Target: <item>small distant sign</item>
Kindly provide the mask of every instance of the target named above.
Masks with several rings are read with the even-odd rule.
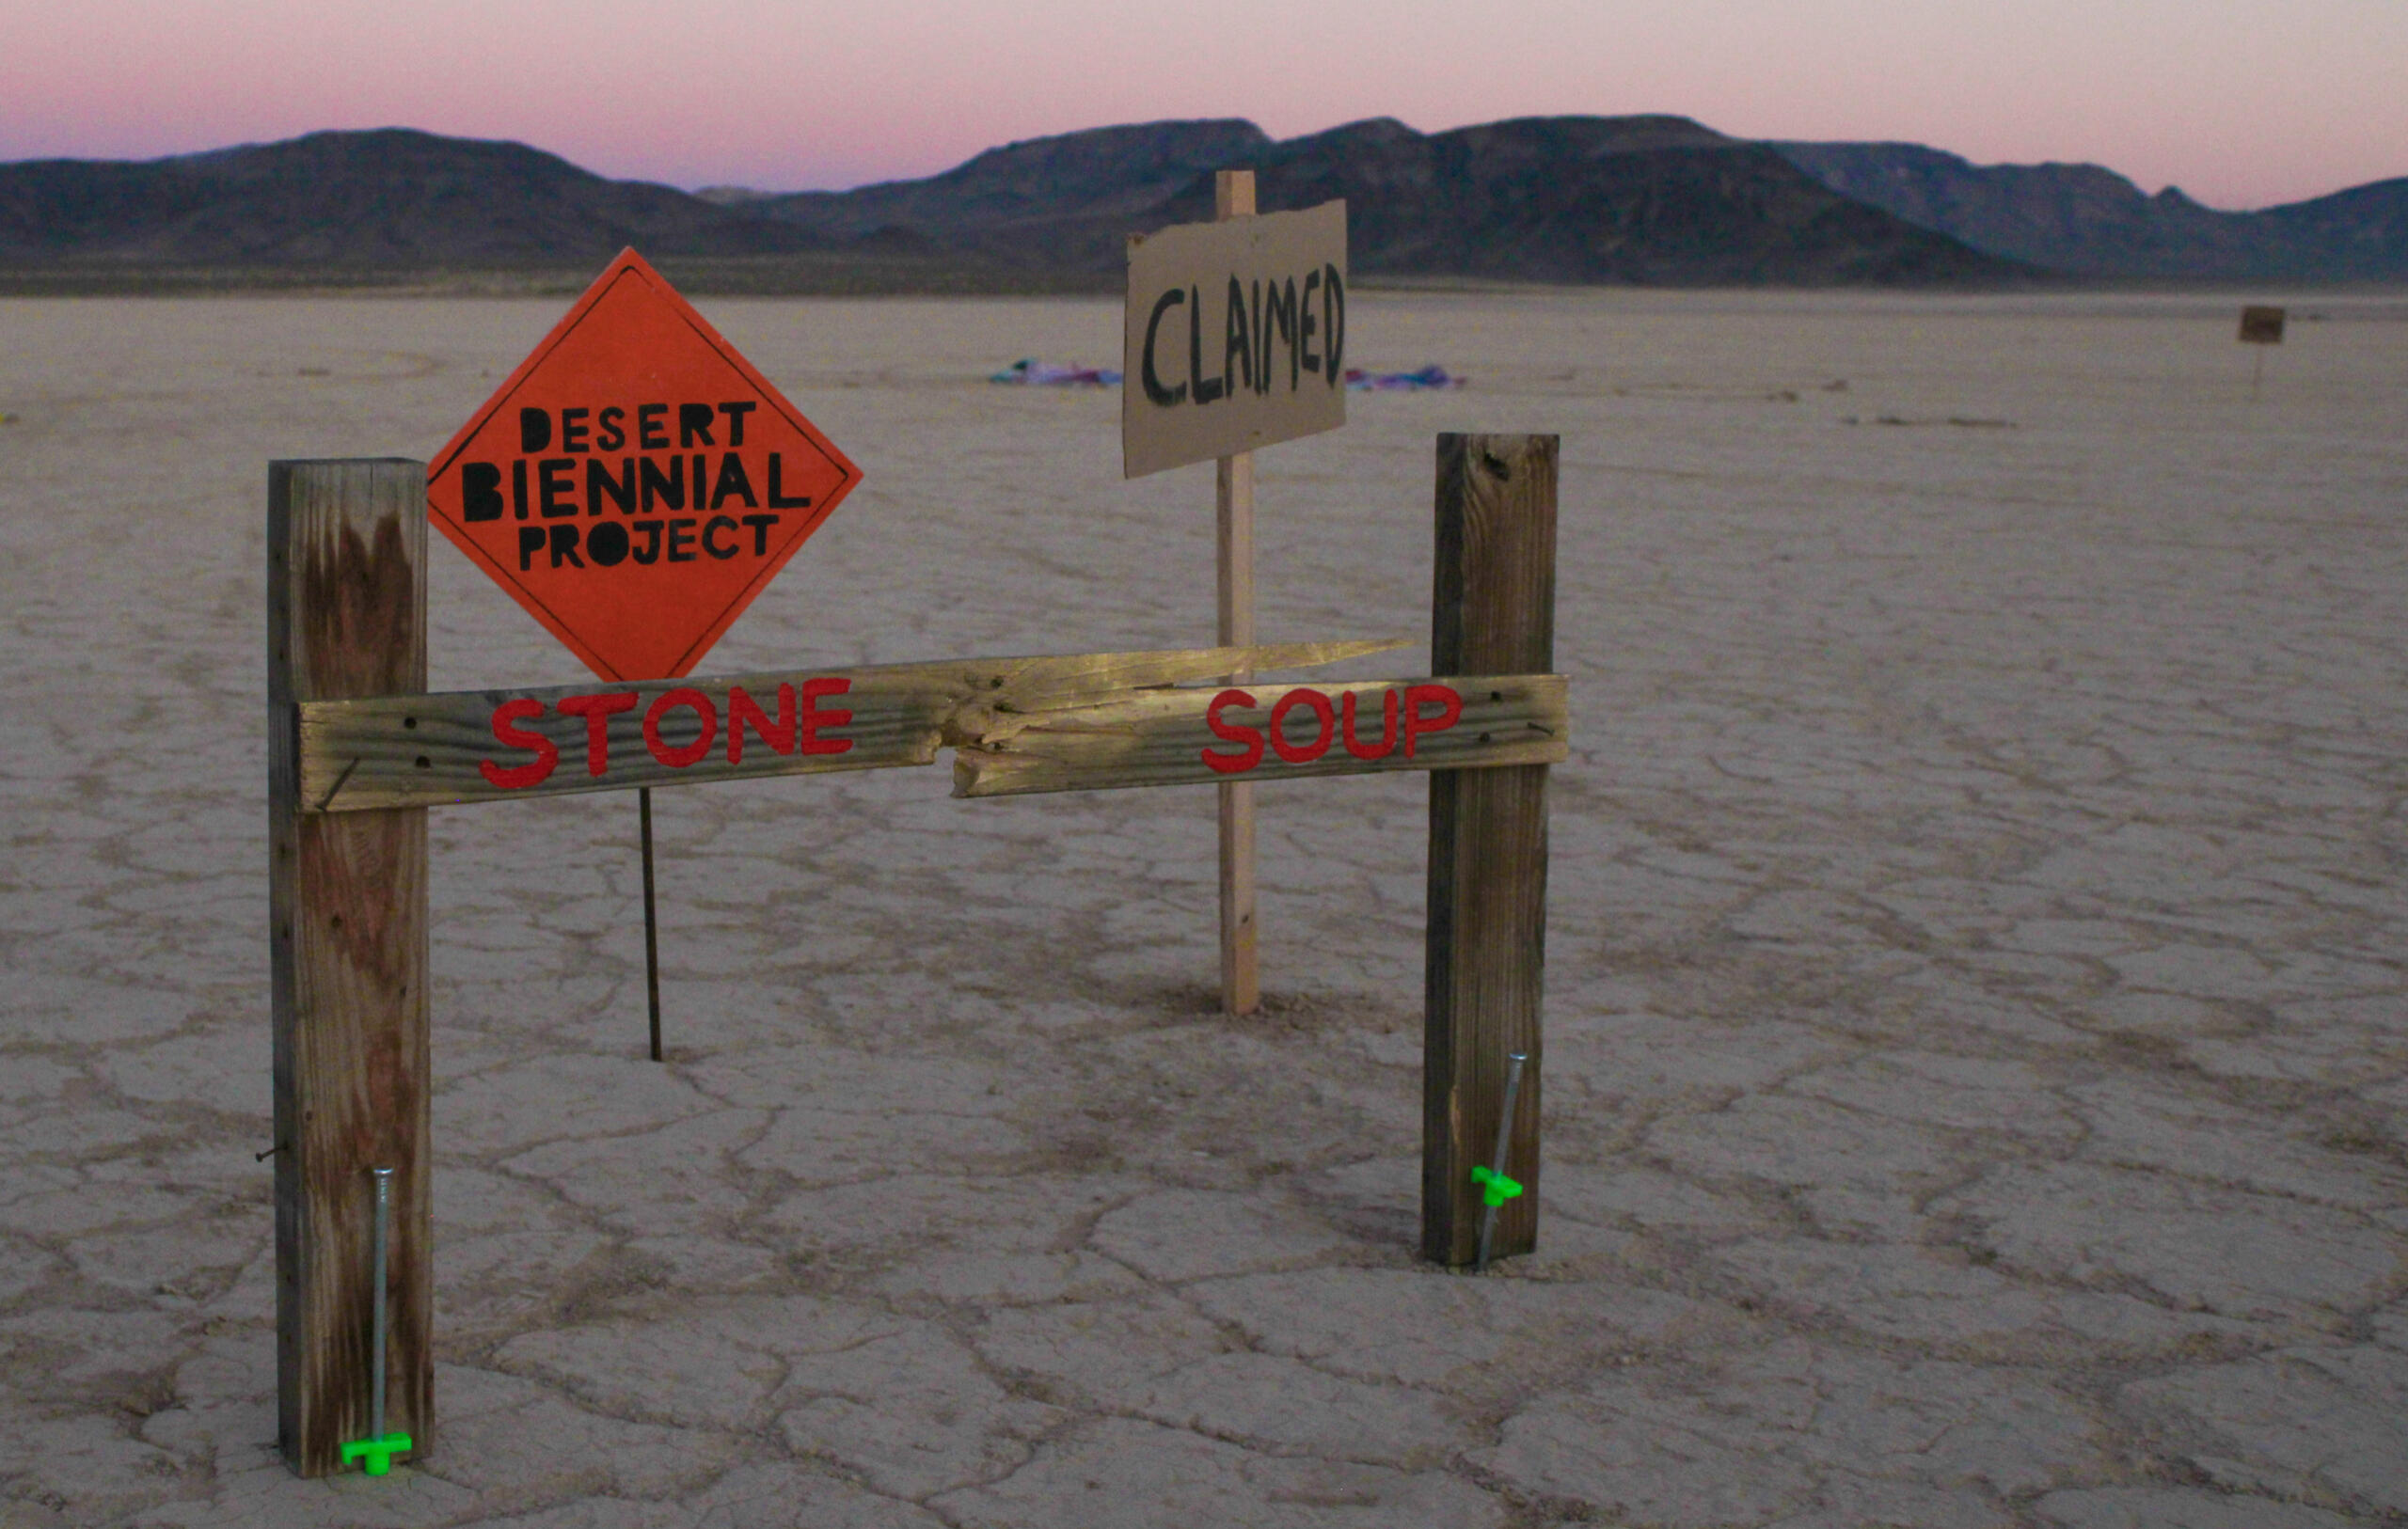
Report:
[[[2287,313],[2285,307],[2269,306],[2248,306],[2243,307],[2241,314],[2238,338],[2240,342],[2261,345],[2278,345],[2284,342]]]
[[[435,526],[601,677],[618,682],[685,676],[859,481],[859,470],[631,248],[622,253],[430,465],[428,507]]]
[[[1174,227],[1129,240],[1123,393],[1124,476],[1133,478],[1334,429],[1345,423],[1347,253],[1345,204],[1341,199],[1301,211]]]

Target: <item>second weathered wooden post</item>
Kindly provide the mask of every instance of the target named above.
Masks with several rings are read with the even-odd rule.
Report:
[[[1470,1265],[1478,1256],[1484,1191],[1470,1171],[1491,1165],[1513,1053],[1528,1057],[1509,1136],[1506,1173],[1524,1191],[1502,1206],[1492,1246],[1498,1256],[1529,1253],[1536,1246],[1542,1084],[1541,1020],[1545,916],[1547,764],[1435,771],[1431,777],[1425,1047],[1424,1256],[1447,1266]],[[1433,674],[1540,674],[1553,671],[1558,438],[1552,435],[1446,434],[1437,437]]]
[[[374,1168],[392,1172],[386,1415],[390,1429],[411,1436],[413,1457],[425,1453],[432,1401],[427,953],[427,846],[423,808],[329,813],[300,796],[298,701],[422,692],[425,688],[425,470],[414,460],[280,462],[271,465],[268,520],[268,715],[279,1443],[289,1466],[307,1477],[343,1470],[342,1446],[365,1438],[371,1424]]]

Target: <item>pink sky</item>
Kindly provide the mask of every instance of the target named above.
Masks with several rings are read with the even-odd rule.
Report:
[[[2408,173],[2408,5],[2399,0],[1494,0],[1445,6],[1431,0],[1239,0],[1186,6],[1089,0],[803,3],[794,0],[0,0],[0,157],[148,157],[339,128],[393,125],[529,142],[609,176],[787,190],[929,174],[1012,138],[1167,117],[1245,116],[1282,137],[1383,114],[1427,131],[1527,114],[1671,112],[1750,137],[1911,139],[1988,161],[2089,160],[2226,208],[2267,205]]]

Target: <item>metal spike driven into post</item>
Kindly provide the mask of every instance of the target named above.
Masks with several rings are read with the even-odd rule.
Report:
[[[1473,1170],[1473,1177],[1485,1190],[1476,1268],[1483,1271],[1490,1266],[1493,1238],[1499,1210],[1505,1201],[1522,1193],[1522,1187],[1506,1175],[1514,1115],[1528,1053],[1510,1053],[1510,1065],[1493,1158],[1493,1168]]]
[[[342,1444],[341,1454],[344,1464],[360,1461],[367,1475],[381,1476],[388,1474],[393,1457],[410,1453],[414,1444],[409,1435],[386,1433],[389,1327],[388,1301],[390,1228],[390,1183],[394,1170],[387,1166],[371,1169],[374,1181],[372,1277],[371,1377],[369,1393],[370,1432],[366,1439]]]

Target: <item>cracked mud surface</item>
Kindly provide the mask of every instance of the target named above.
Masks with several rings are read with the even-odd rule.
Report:
[[[1356,323],[1365,365],[1443,363],[1475,380],[1459,395],[1355,398],[1348,429],[1260,458],[1264,640],[1427,634],[1433,433],[1546,428],[1564,437],[1559,662],[1574,678],[1575,759],[1555,772],[1542,1252],[1475,1280],[1416,1263],[1423,783],[1395,776],[1263,789],[1264,1017],[1232,1025],[1213,1012],[1213,798],[1202,789],[956,803],[942,767],[725,786],[658,797],[669,1065],[645,1064],[634,803],[617,795],[435,813],[436,1436],[432,1455],[383,1480],[293,1481],[275,1457],[263,794],[261,626],[264,463],[273,456],[429,455],[555,318],[556,304],[318,301],[0,302],[0,612],[9,642],[0,766],[0,1525],[960,1529],[1624,1525],[2088,1529],[2312,1529],[2408,1522],[2408,1017],[2402,1000],[2408,451],[2400,434],[2408,307],[2333,299],[2272,355],[2257,400],[2224,300],[1368,296]],[[1107,303],[716,303],[706,310],[866,470],[865,483],[711,656],[707,669],[1196,645],[1212,632],[1211,472],[1118,481],[1116,397],[986,387],[975,379],[1022,354],[1110,361],[1118,310]],[[577,664],[438,539],[431,576],[435,685],[573,683]]]

